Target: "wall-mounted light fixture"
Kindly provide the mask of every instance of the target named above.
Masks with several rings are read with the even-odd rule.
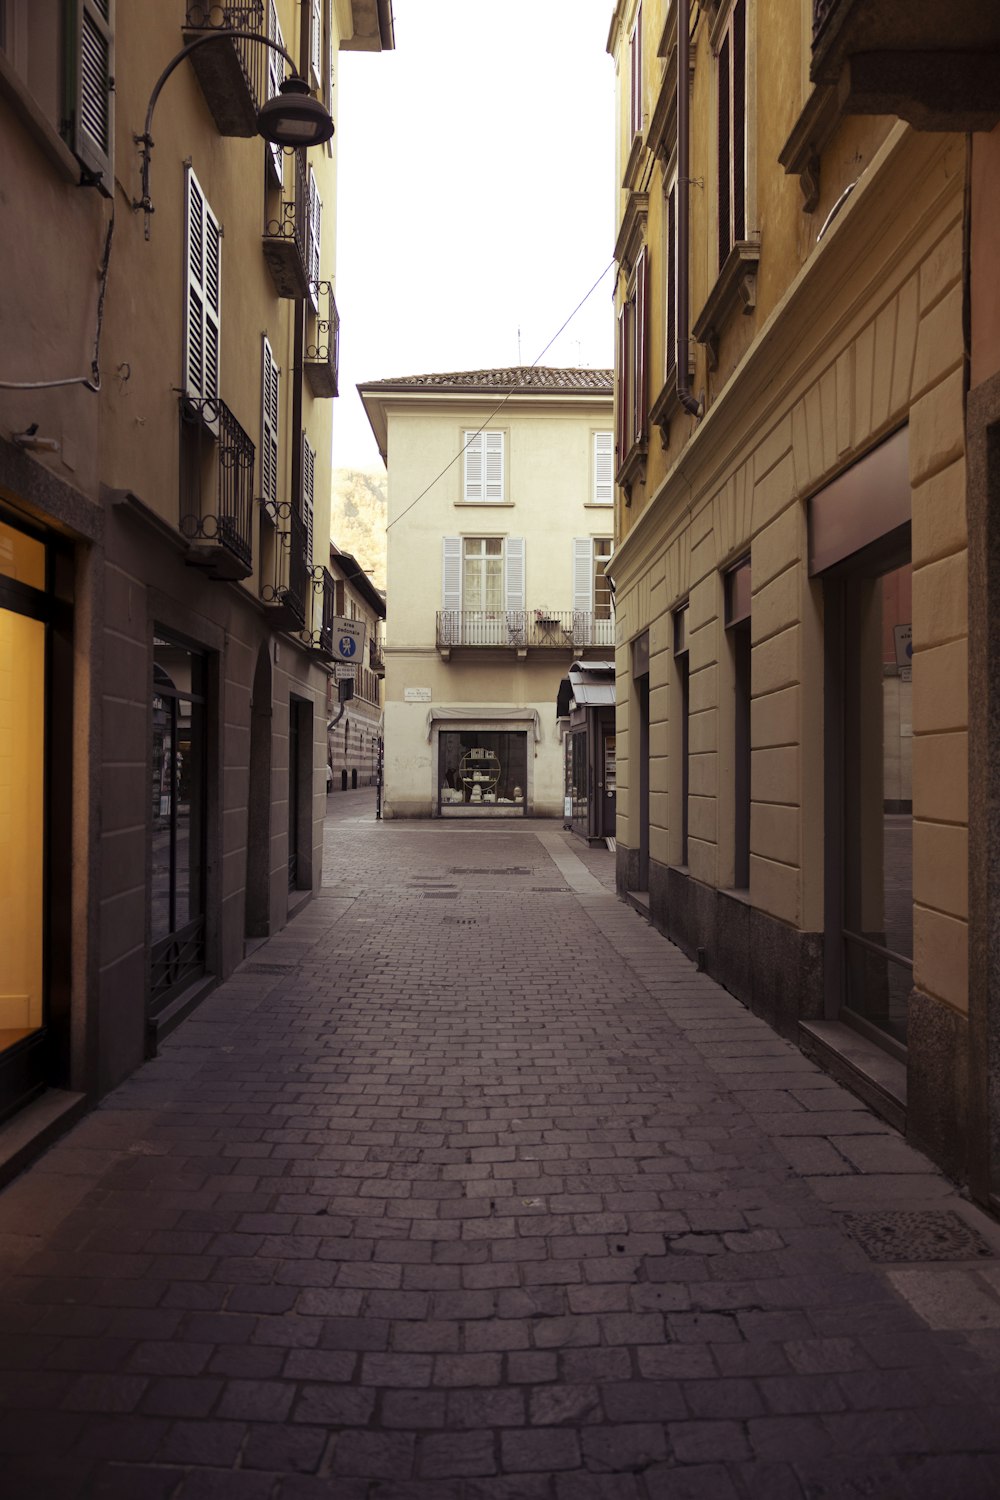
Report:
[[[323,104],[313,96],[306,81],[295,72],[296,62],[283,46],[254,31],[221,28],[211,34],[197,37],[180,50],[169,62],[155,83],[148,103],[143,134],[133,137],[140,149],[141,167],[141,197],[132,201],[133,212],[143,211],[145,215],[145,238],[150,238],[150,216],[154,211],[149,188],[150,157],[154,142],[151,133],[153,112],[164,85],[171,74],[191,53],[201,46],[243,40],[255,42],[283,56],[294,72],[281,84],[279,93],[264,103],[258,113],[258,132],[265,139],[279,146],[306,148],[321,144],[332,137],[335,127],[331,116]]]

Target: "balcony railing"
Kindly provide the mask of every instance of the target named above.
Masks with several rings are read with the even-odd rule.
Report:
[[[335,609],[335,581],[327,568],[321,565],[312,569],[311,577],[312,611],[312,628],[308,635],[308,644],[327,659],[333,659],[333,644]]]
[[[338,396],[340,321],[331,281],[323,280],[313,285],[313,301],[318,310],[315,316],[315,337],[307,344],[304,362],[305,374],[313,395],[322,398],[332,398]]]
[[[379,642],[373,638],[369,640],[369,669],[382,678],[385,674],[385,666],[383,653]]]
[[[290,196],[282,187],[277,216],[267,221],[263,238],[263,250],[278,297],[309,298],[315,278],[310,275],[310,242],[308,233],[310,220],[310,188],[304,151],[297,148],[292,151],[293,166]]]
[[[251,137],[257,134],[257,113],[267,94],[269,48],[243,38],[217,44],[201,46],[191,53],[191,63],[220,134],[227,136]],[[209,33],[223,34],[230,30],[249,31],[266,38],[266,0],[226,0],[225,4],[204,2],[188,3],[183,31],[184,41],[188,43]]]
[[[210,577],[229,580],[245,578],[252,572],[252,540],[253,488],[255,445],[224,402],[218,399],[194,400],[184,397],[181,401],[182,432],[180,530],[189,543],[187,562],[205,568]]]
[[[614,621],[609,618],[599,618],[591,611],[553,611],[530,609],[526,610],[490,610],[484,611],[446,610],[438,612],[436,642],[438,649],[449,650],[456,647],[491,649],[511,649],[521,652],[550,649],[576,650],[594,647],[614,648]]]
[[[276,504],[267,503],[267,512],[276,528],[274,580],[261,584],[261,598],[270,608],[271,628],[300,631],[305,628],[309,587],[311,583],[307,526],[297,509],[285,500]]]

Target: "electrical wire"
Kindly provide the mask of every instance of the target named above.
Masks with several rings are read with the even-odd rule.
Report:
[[[80,384],[95,394],[101,391],[101,379],[99,361],[100,346],[112,243],[115,224],[114,203],[108,223],[103,256],[99,274],[101,281],[98,303],[95,336],[90,375],[46,381],[20,382],[0,381],[0,389],[9,390],[28,391],[70,387]]]
[[[511,388],[493,410],[489,413],[480,427],[469,435],[468,439],[444,467],[399,515],[386,525],[386,532],[406,516],[439,481],[461,457],[474,440],[483,432],[514,394],[523,389],[522,385]],[[593,294],[615,262],[613,258],[602,271],[591,287],[540,352],[526,369],[535,368],[572,320]]]

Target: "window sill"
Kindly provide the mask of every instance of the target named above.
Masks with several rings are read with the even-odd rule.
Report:
[[[613,501],[601,502],[594,501],[584,502],[584,508],[590,510],[604,511],[613,513]]]
[[[647,448],[645,437],[633,444],[625,460],[616,473],[616,483],[624,492],[626,505],[631,505],[631,488],[636,481],[645,482]]]
[[[813,89],[777,159],[787,174],[798,175],[803,198],[803,212],[812,214],[817,206],[820,194],[820,159],[841,118],[835,89],[830,85],[820,84]]]
[[[493,510],[504,508],[514,508],[514,502],[508,501],[469,501],[461,500],[454,502],[455,508],[468,508],[480,510],[487,509]]]
[[[684,409],[678,397],[676,385],[677,375],[675,366],[669,372],[665,383],[650,410],[650,422],[660,430],[662,447],[664,451],[669,448],[671,423],[674,418],[684,414]],[[689,364],[689,385],[695,374],[694,365]]]
[[[760,245],[758,240],[738,241],[730,252],[719,274],[717,281],[692,329],[694,338],[707,348],[710,371],[717,369],[719,344],[722,328],[738,306],[745,316],[755,310],[757,273],[760,259]]]
[[[50,162],[70,184],[80,185],[83,179],[80,163],[43,112],[30,90],[4,54],[0,52],[0,91],[48,157]]]
[[[638,176],[638,171],[644,152],[644,140],[641,132],[637,132],[633,139],[623,176],[622,185],[623,189],[627,191],[633,188]]]

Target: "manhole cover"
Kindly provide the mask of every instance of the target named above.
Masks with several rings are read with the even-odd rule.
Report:
[[[883,1211],[867,1213],[846,1213],[842,1216],[846,1229],[871,1259],[881,1263],[908,1262],[959,1261],[992,1255],[991,1246],[956,1213],[949,1211]]]

